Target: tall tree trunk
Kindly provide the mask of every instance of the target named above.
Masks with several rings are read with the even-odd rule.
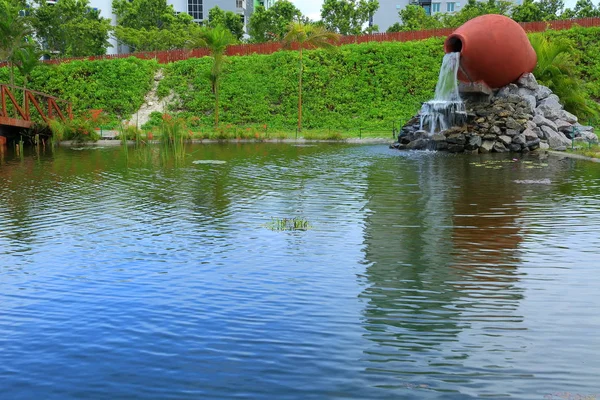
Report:
[[[215,128],[218,128],[219,124],[219,79],[217,78],[215,82]]]
[[[298,132],[301,132],[302,128],[302,87],[303,65],[303,59],[302,44],[300,44],[300,56],[299,79],[299,85],[298,90],[299,94],[298,99]]]

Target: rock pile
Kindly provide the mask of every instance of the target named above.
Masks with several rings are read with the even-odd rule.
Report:
[[[421,129],[419,115],[412,118],[401,130],[398,135],[398,142],[393,144],[393,148],[419,150],[423,149],[442,150],[452,152],[486,153],[493,152],[527,152],[538,149],[566,150],[571,144],[571,136],[577,141],[598,141],[592,127],[579,125],[577,117],[563,109],[559,98],[547,87],[538,84],[534,76],[529,73],[523,75],[518,81],[495,91],[485,101],[469,99],[465,100],[467,111],[467,125],[452,128],[433,134]]]

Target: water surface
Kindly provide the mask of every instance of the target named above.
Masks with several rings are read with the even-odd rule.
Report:
[[[529,399],[600,396],[600,295],[600,165],[560,158],[468,156],[388,150],[386,146],[251,144],[189,146],[186,159],[177,161],[154,150],[129,150],[126,158],[121,148],[42,151],[20,158],[9,152],[0,157],[0,392],[9,399],[253,398],[286,399],[462,399],[479,397]],[[275,232],[265,226],[273,218],[305,217],[313,227],[307,231]]]

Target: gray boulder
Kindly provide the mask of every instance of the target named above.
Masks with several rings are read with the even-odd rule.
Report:
[[[506,135],[502,135],[498,137],[499,141],[503,143],[504,145],[508,145],[512,142],[512,138]]]
[[[429,140],[421,138],[410,142],[406,147],[407,149],[412,150],[422,150],[427,148],[429,141]]]
[[[515,144],[520,145],[524,145],[527,141],[526,137],[524,134],[520,134],[514,137],[513,136],[512,143]],[[536,137],[530,139],[534,139],[537,138],[537,134]]]
[[[446,139],[449,144],[455,144],[464,145],[466,142],[466,138],[464,134],[460,134],[456,133],[448,136],[447,139]]]
[[[539,86],[535,93],[535,96],[538,101],[542,100],[546,98],[550,95],[552,94],[552,92],[548,87],[541,85],[539,85]]]
[[[535,77],[532,73],[526,73],[522,75],[521,76],[517,82],[518,86],[529,89],[533,91],[536,91],[539,87],[539,85]]]
[[[570,132],[572,129],[572,125],[569,123],[561,119],[556,119],[558,120],[554,121],[558,131],[565,133]]]
[[[539,101],[538,106],[541,106],[546,105],[552,108],[555,108],[562,109],[563,107],[558,96],[554,94],[551,94],[546,98]]]
[[[503,153],[508,151],[508,150],[502,142],[495,142],[493,146],[493,151],[500,153]]]
[[[482,138],[477,135],[473,135],[468,138],[468,141],[464,148],[467,150],[473,150],[479,148],[482,144]]]
[[[545,105],[541,105],[536,108],[536,115],[543,115],[544,117],[553,121],[562,117],[561,112],[563,111],[562,106],[551,103]]]
[[[513,143],[508,146],[509,151],[513,152],[517,152],[521,151],[521,145]]]
[[[565,110],[561,110],[560,117],[562,119],[569,123],[574,124],[578,122],[578,118],[574,115]]]
[[[482,143],[482,144],[479,149],[479,152],[482,153],[490,153],[493,149],[494,145],[494,141],[488,140],[484,140]]]
[[[537,133],[533,130],[528,128],[521,134],[525,137],[526,141],[529,141],[538,138],[538,137]]]
[[[526,101],[527,102],[527,106],[526,111],[531,114],[534,114],[537,104],[537,103],[536,99],[534,95],[526,94],[522,96]]]
[[[548,129],[545,133],[549,136],[547,140],[549,145],[551,149],[560,151],[564,151],[567,147],[571,146],[571,141],[562,134],[558,132],[552,131]]]
[[[538,127],[547,126],[551,128],[555,131],[557,131],[557,128],[555,123],[546,118],[539,115],[536,115],[533,119],[533,121]]]

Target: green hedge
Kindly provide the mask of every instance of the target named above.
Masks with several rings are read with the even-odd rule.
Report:
[[[332,52],[317,50],[305,52],[305,66],[303,78],[303,115],[305,128],[346,128],[391,129],[392,123],[407,120],[419,107],[421,102],[428,100],[432,96],[443,54],[442,39],[431,39],[426,41],[401,43],[397,42],[360,44],[343,46]],[[221,89],[221,122],[235,124],[268,124],[273,127],[294,128],[297,116],[298,57],[297,51],[282,51],[269,55],[256,55],[240,57],[229,57],[223,75]],[[208,77],[211,62],[209,58],[188,60],[170,64],[165,67],[165,78],[159,86],[159,94],[164,96],[172,89],[180,98],[179,108],[200,117],[203,123],[211,125],[214,101]]]
[[[144,97],[151,87],[153,80],[154,72],[158,66],[157,62],[130,57],[125,59],[90,61],[85,60],[53,65],[44,65],[34,70],[28,87],[72,102],[74,114],[80,115],[91,109],[103,109],[113,118],[127,118],[138,109],[144,101]],[[0,68],[0,82],[9,82],[9,73],[8,68]],[[15,84],[21,85],[22,81],[16,69]]]

